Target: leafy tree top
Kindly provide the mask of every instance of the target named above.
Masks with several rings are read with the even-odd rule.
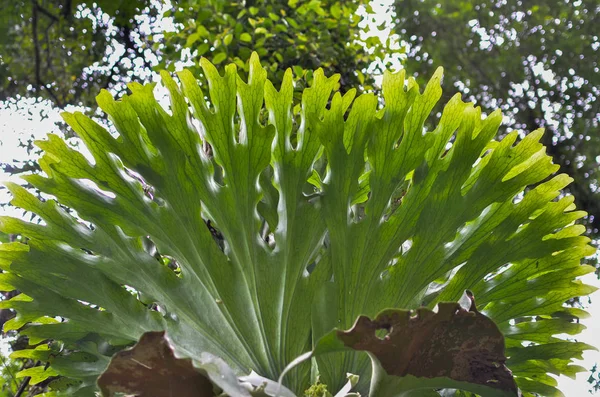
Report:
[[[182,27],[178,31],[165,34],[164,46],[162,50],[165,54],[161,66],[174,70],[178,57],[173,58],[170,54],[182,54],[184,50],[188,50],[194,65],[190,69],[195,75],[202,74],[199,59],[205,56],[215,64],[234,62],[243,76],[247,78],[249,60],[252,51],[256,51],[261,58],[263,66],[269,70],[273,82],[281,82],[287,69],[292,68],[297,79],[301,81],[297,98],[307,82],[312,78],[312,71],[321,68],[340,75],[339,82],[342,91],[353,88],[373,90],[374,78],[364,72],[376,61],[401,50],[392,50],[389,42],[383,43],[377,35],[364,39],[360,36],[366,31],[358,24],[374,16],[369,1],[308,0],[226,1],[184,0],[165,15],[173,18],[175,23]],[[362,9],[363,16],[357,12]]]
[[[27,236],[27,243],[0,244],[1,288],[23,292],[0,306],[16,309],[18,316],[5,324],[5,329],[23,329],[33,347],[50,338],[61,343],[23,352],[51,364],[47,371],[37,366],[36,381],[59,375],[57,388],[89,396],[113,354],[145,336],[152,341],[163,330],[175,357],[187,358],[229,395],[243,395],[242,383],[277,379],[288,364],[313,346],[321,381],[335,392],[343,386],[348,372],[359,375],[358,391],[368,392],[371,371],[368,357],[352,350],[373,350],[337,334],[348,350],[319,356],[320,343],[334,328],[347,329],[363,314],[358,331],[385,326],[379,312],[386,308],[413,309],[440,304],[440,318],[422,308],[422,319],[437,318],[426,331],[462,312],[444,302],[457,301],[467,288],[476,295],[479,310],[496,323],[506,339],[507,365],[525,396],[559,394],[549,373],[572,375],[582,369],[570,363],[590,346],[557,338],[556,334],[577,334],[583,326],[573,321],[585,312],[562,305],[567,299],[594,291],[576,278],[595,269],[580,265],[581,258],[592,253],[582,226],[573,223],[586,214],[575,209],[572,196],[559,195],[571,178],[558,174],[540,141],[543,132],[537,129],[516,144],[517,133],[493,140],[502,119],[499,110],[482,119],[481,110],[453,95],[434,129],[423,127],[441,95],[441,68],[423,89],[403,72],[384,75],[383,96],[336,92],[339,76],[327,77],[318,69],[295,112],[292,70],[285,71],[280,87],[270,82],[257,56],[250,58],[247,81],[238,76],[235,64],[229,64],[221,75],[210,61],[200,61],[206,81],[187,71],[178,73],[179,84],[166,72],[161,75],[172,99],[168,110],[160,106],[153,95],[153,85],[130,84],[131,94],[117,101],[105,90],[97,98],[99,106],[109,115],[115,130],[110,132],[79,112],[63,117],[86,144],[90,155],[79,153],[54,134],[36,144],[46,152],[40,163],[45,174],[27,176],[25,180],[56,199],[41,201],[16,184],[9,184],[15,205],[42,217],[41,225],[7,217],[0,219],[0,231]],[[401,394],[416,388],[469,388],[471,383],[457,385],[438,373],[396,371],[394,363],[375,353],[372,389]],[[296,366],[284,379],[288,389],[299,394],[310,386],[311,367],[307,364]],[[387,312],[397,326],[419,325]],[[77,217],[64,211],[56,202],[75,210]]]

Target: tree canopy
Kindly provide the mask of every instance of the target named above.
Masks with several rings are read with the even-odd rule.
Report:
[[[365,74],[365,70],[374,62],[391,52],[391,46],[376,36],[361,40],[363,29],[358,25],[371,13],[368,1],[313,0],[219,1],[186,0],[177,3],[177,7],[164,15],[173,17],[175,23],[182,27],[178,31],[166,34],[163,51],[166,55],[161,65],[172,71],[184,50],[189,56],[183,57],[192,62],[190,71],[201,73],[198,62],[201,57],[206,57],[216,64],[234,62],[244,74],[248,73],[248,60],[252,51],[256,51],[264,64],[274,76],[275,81],[281,81],[287,68],[292,68],[297,78],[307,77],[306,73],[321,68],[340,75],[340,87],[344,90],[354,86],[366,90],[372,90],[374,81],[371,74]],[[356,12],[360,9],[364,10],[363,17]]]
[[[0,55],[1,100],[26,96],[36,96],[48,99],[61,108],[69,104],[95,105],[94,98],[99,89],[107,88],[120,93],[124,92],[126,82],[147,78],[150,70],[174,70],[178,62],[185,61],[193,72],[199,72],[199,57],[208,57],[216,64],[233,61],[246,74],[251,51],[257,52],[279,82],[288,67],[293,67],[298,78],[305,77],[304,70],[311,71],[321,67],[341,75],[341,87],[361,86],[371,90],[373,79],[363,72],[373,62],[387,53],[390,47],[374,36],[362,41],[359,24],[369,12],[368,1],[347,2],[339,1],[292,0],[285,2],[276,0],[258,1],[188,0],[174,2],[169,6],[159,1],[140,0],[126,1],[41,0],[33,1],[20,0],[3,4],[0,17]],[[356,14],[359,8],[365,11],[363,16]]]

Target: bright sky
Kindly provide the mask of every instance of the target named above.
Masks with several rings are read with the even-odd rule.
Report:
[[[19,142],[26,142],[29,138],[42,139],[50,132],[59,132],[55,124],[60,118],[59,111],[53,108],[46,102],[38,102],[33,99],[21,99],[19,108],[27,110],[16,111],[16,108],[0,102],[0,162],[9,162],[13,160],[23,160],[31,158],[26,149],[19,146]],[[600,333],[600,291],[591,296],[593,302],[587,309],[592,316],[582,322],[588,327],[582,334],[577,336],[577,340],[594,345],[599,345],[598,340]],[[576,381],[566,377],[559,378],[559,387],[567,397],[588,395],[589,391],[589,385],[586,380],[589,376],[589,372],[585,372],[578,375]],[[377,26],[384,22],[391,22],[393,16],[387,12],[387,6],[393,1],[389,0],[372,1],[373,9],[378,13],[375,20],[368,23],[372,26]],[[596,363],[600,363],[600,353],[595,351],[584,352],[584,360],[579,364],[588,370]],[[594,285],[600,288],[600,283],[595,275],[591,274],[583,278],[586,283]],[[21,216],[21,212],[9,207],[0,210],[1,215],[8,214],[15,216]],[[391,33],[390,27],[382,31],[375,29],[369,30],[376,33],[383,38],[387,38]],[[0,191],[0,203],[6,203],[10,198],[3,187]],[[0,171],[0,180],[19,180]],[[1,344],[0,349],[0,354],[6,353],[6,344]],[[399,62],[394,62],[395,67],[399,66]],[[70,108],[66,110],[72,111],[76,108]],[[154,81],[157,76],[153,76]]]

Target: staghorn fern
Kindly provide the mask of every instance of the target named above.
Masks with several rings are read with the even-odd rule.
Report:
[[[18,185],[8,184],[15,205],[41,216],[43,225],[2,217],[0,231],[25,235],[28,243],[0,244],[1,290],[20,290],[22,294],[0,305],[17,310],[17,317],[6,324],[5,329],[21,329],[35,348],[14,354],[50,362],[49,368],[37,367],[20,375],[35,375],[34,382],[56,375],[50,387],[68,395],[93,395],[112,355],[144,337],[158,347],[157,331],[164,331],[175,358],[192,359],[193,367],[228,395],[275,394],[273,384],[290,362],[297,365],[285,377],[281,392],[301,394],[319,377],[318,390],[337,392],[347,380],[346,372],[361,376],[355,390],[377,396],[405,395],[439,395],[432,389],[461,388],[485,395],[516,395],[516,391],[485,385],[483,389],[433,374],[391,374],[384,357],[352,351],[339,330],[351,327],[360,315],[373,317],[385,307],[413,309],[459,299],[467,287],[477,296],[479,310],[494,321],[505,337],[507,365],[524,395],[561,395],[549,373],[572,375],[583,369],[570,363],[590,346],[560,339],[554,335],[578,333],[584,326],[572,321],[585,313],[562,305],[565,300],[594,291],[575,278],[595,270],[579,261],[593,251],[576,220],[584,216],[561,191],[571,180],[567,175],[550,176],[557,170],[539,142],[542,130],[534,131],[516,144],[516,132],[497,142],[493,140],[503,116],[498,111],[482,119],[480,110],[454,96],[446,106],[435,130],[426,132],[423,125],[441,95],[439,69],[422,93],[413,79],[405,80],[404,72],[383,76],[383,108],[375,95],[335,94],[338,76],[326,78],[321,70],[315,72],[313,85],[303,92],[299,122],[294,113],[292,73],[286,72],[280,91],[274,87],[254,54],[247,84],[238,77],[234,64],[227,66],[222,77],[208,60],[201,61],[209,90],[187,71],[179,73],[180,87],[166,72],[161,76],[172,97],[169,112],[155,101],[152,85],[131,84],[132,94],[117,102],[104,90],[98,97],[98,105],[109,115],[119,135],[115,137],[81,113],[63,115],[94,157],[89,160],[55,135],[37,143],[46,153],[39,163],[46,174],[25,177],[33,185],[57,200],[40,201]],[[385,317],[409,327],[408,312],[397,311],[358,321],[365,329]],[[442,318],[422,308],[416,319]],[[141,342],[128,355],[142,354],[148,343]],[[460,317],[465,310],[444,303],[453,314]],[[56,202],[76,210],[78,218],[66,213]],[[482,321],[479,313],[470,313],[467,321]],[[104,383],[103,393],[119,391]],[[505,341],[495,338],[501,353]],[[426,394],[414,394],[414,389],[428,390]],[[376,369],[370,387],[371,365]],[[476,339],[479,326],[470,329]],[[311,363],[298,364],[312,355]]]

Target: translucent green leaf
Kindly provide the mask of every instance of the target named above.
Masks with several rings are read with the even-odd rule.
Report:
[[[35,385],[53,376],[57,376],[59,374],[51,368],[46,368],[43,366],[37,366],[29,368],[19,371],[16,375],[17,378],[27,377],[31,377],[30,384]]]
[[[221,63],[227,58],[227,54],[223,52],[218,52],[220,53],[215,54],[213,58],[212,58],[214,63],[216,64],[220,64]]]
[[[201,36],[200,34],[196,32],[188,36],[185,47],[191,47],[195,42],[199,40]]]
[[[330,11],[331,15],[336,19],[338,19],[341,17],[342,11],[339,4],[337,3],[336,3],[331,6]]]

